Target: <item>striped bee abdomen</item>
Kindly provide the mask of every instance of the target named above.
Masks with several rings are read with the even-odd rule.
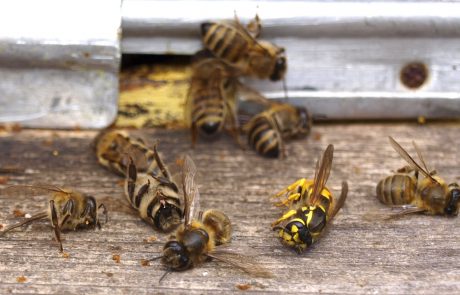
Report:
[[[272,123],[262,114],[251,119],[250,126],[248,133],[248,144],[261,155],[266,157],[275,158],[279,157],[281,150],[281,139],[279,134],[276,130]]]
[[[218,89],[211,89],[213,88],[204,89],[200,88],[195,90],[193,94],[193,98],[192,121],[198,128],[203,134],[211,136],[217,134],[223,127],[225,119],[225,104]]]
[[[230,63],[237,63],[240,61],[245,60],[248,49],[252,46],[252,39],[246,36],[235,27],[229,23],[208,23],[210,22],[201,24],[202,39],[205,47],[217,57],[222,59]]]
[[[383,203],[387,205],[399,205],[410,204],[413,200],[415,196],[416,188],[416,182],[411,176],[402,174],[394,174],[396,175],[389,176],[381,180],[378,184],[376,190],[377,198]]]

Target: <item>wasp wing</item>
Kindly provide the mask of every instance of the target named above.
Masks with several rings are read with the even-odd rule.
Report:
[[[342,184],[342,189],[341,194],[337,202],[334,206],[332,213],[330,215],[330,220],[332,220],[338,212],[343,206],[347,197],[348,191],[348,183],[345,181],[343,181]]]
[[[217,249],[211,253],[209,253],[206,255],[216,260],[233,266],[245,272],[254,277],[269,278],[273,277],[273,275],[270,271],[265,268],[257,261],[252,257],[248,256],[239,254],[226,250]]]
[[[334,146],[330,144],[326,149],[323,155],[317,163],[312,191],[309,200],[309,204],[315,204],[318,200],[320,195],[329,177],[332,165]]]
[[[194,217],[195,213],[199,211],[199,192],[195,182],[196,168],[195,164],[191,158],[187,154],[184,158],[182,176],[182,180],[184,196],[184,224],[189,225]]]
[[[390,136],[389,135],[389,140],[392,146],[405,161],[413,168],[421,173],[426,177],[431,179],[433,182],[437,182],[430,174],[430,173],[423,168],[409,155],[407,151],[403,148]]]

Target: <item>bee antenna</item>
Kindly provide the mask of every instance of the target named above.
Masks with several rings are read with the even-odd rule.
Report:
[[[48,215],[48,213],[47,212],[43,212],[35,215],[30,218],[16,224],[10,226],[5,229],[1,232],[0,233],[0,237],[2,236],[13,229],[33,222],[40,219],[46,218]]]
[[[151,259],[147,260],[150,261],[154,261],[162,258],[163,256],[162,254],[161,256],[155,257]]]
[[[169,270],[165,271],[164,274],[160,277],[159,282],[160,284],[161,282],[166,276],[167,275],[173,272]]]
[[[287,88],[286,80],[287,79],[283,78],[283,89],[285,97],[285,101],[288,102],[289,100]]]

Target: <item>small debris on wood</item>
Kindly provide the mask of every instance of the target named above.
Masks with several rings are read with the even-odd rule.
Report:
[[[141,261],[140,262],[142,266],[150,266],[150,261],[149,260],[141,259]]]
[[[313,140],[317,141],[321,140],[322,136],[322,134],[318,132],[315,132],[312,134]]]
[[[424,116],[420,116],[417,118],[417,122],[422,125],[426,123],[426,118]]]
[[[180,158],[176,158],[175,162],[177,166],[182,167],[184,163],[184,159],[179,157]]]
[[[25,283],[27,280],[28,279],[24,276],[20,276],[16,278],[16,281],[19,283]]]
[[[33,216],[31,214],[27,213],[27,215],[26,213],[24,217],[27,219],[31,218]]]
[[[16,217],[25,217],[26,213],[19,209],[15,209],[14,208],[13,213],[15,216]]]
[[[62,256],[67,259],[68,258],[70,257],[70,254],[66,252],[64,252],[63,251]]]
[[[157,237],[152,235],[152,236],[149,237],[143,240],[145,244],[146,243],[151,243],[157,240]]]
[[[17,174],[24,173],[25,171],[25,169],[17,166],[11,166],[7,165],[7,166],[0,167],[0,174]]]
[[[10,178],[11,177],[5,176],[0,176],[0,185],[3,184],[7,184]]]
[[[0,225],[0,229],[3,229],[3,225],[1,223]]]
[[[121,258],[120,255],[116,254],[113,254],[112,260],[113,259],[116,263],[120,263]]]
[[[120,180],[119,180],[116,182],[117,186],[122,187],[124,186],[125,182],[125,181],[126,180],[122,179]]]
[[[54,156],[58,156],[59,155],[59,151],[57,150],[53,150],[52,155]]]
[[[237,284],[236,287],[240,290],[244,291],[250,289],[251,287],[251,285],[247,284]]]
[[[109,277],[113,277],[114,274],[109,272],[103,272],[105,271],[101,272],[105,274]]]

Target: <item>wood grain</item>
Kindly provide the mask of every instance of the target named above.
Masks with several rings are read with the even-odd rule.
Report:
[[[253,256],[276,275],[271,279],[252,278],[225,264],[210,262],[189,271],[171,274],[159,285],[158,280],[164,271],[155,261],[144,267],[140,261],[157,256],[168,236],[156,233],[126,206],[119,178],[99,166],[89,145],[96,132],[90,131],[70,131],[24,130],[18,133],[0,133],[0,166],[20,166],[27,169],[24,173],[8,174],[8,184],[29,184],[43,182],[74,187],[91,194],[108,206],[110,221],[100,230],[63,233],[63,246],[69,257],[60,254],[48,221],[39,222],[23,230],[16,230],[0,238],[0,293],[133,294],[206,294],[242,292],[297,294],[301,293],[384,294],[458,294],[460,290],[460,230],[459,219],[418,215],[391,222],[373,222],[362,219],[366,213],[384,208],[375,197],[375,187],[378,180],[404,164],[388,143],[387,135],[391,135],[412,153],[411,140],[415,139],[424,153],[426,161],[450,182],[460,180],[459,160],[460,128],[458,124],[443,123],[430,125],[392,124],[317,125],[309,139],[289,142],[287,146],[289,156],[284,160],[268,160],[260,157],[250,150],[240,150],[230,138],[225,136],[214,142],[200,141],[195,150],[191,150],[187,131],[147,130],[132,131],[150,143],[160,140],[159,149],[172,167],[177,157],[189,152],[197,166],[202,208],[218,208],[227,213],[234,224],[234,235],[230,248]],[[348,200],[326,236],[314,247],[302,255],[298,255],[281,245],[268,225],[280,215],[280,210],[270,205],[268,197],[300,177],[312,177],[316,159],[329,142],[335,145],[335,154],[329,185],[337,196],[342,180],[348,180],[350,189]],[[46,196],[29,197],[0,195],[0,222],[4,227],[16,221],[13,212],[16,208],[30,214],[46,206]],[[112,258],[120,254],[119,264]]]

